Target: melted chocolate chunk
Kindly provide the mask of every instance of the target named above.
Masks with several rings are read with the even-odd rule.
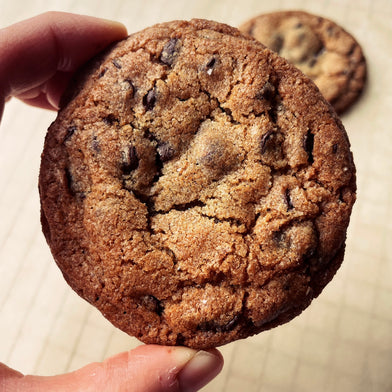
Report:
[[[75,195],[74,182],[72,175],[69,168],[67,166],[65,169],[65,176],[67,187],[70,192],[70,193],[73,197]]]
[[[216,321],[208,321],[203,323],[198,326],[198,329],[205,332],[213,331],[219,333],[223,332],[227,332],[235,328],[235,327],[240,317],[238,314],[233,317],[233,319],[226,323],[222,325],[220,324]]]
[[[148,111],[153,109],[155,105],[157,99],[157,95],[155,89],[152,89],[148,91],[148,92],[143,98],[143,104]]]
[[[105,124],[108,125],[113,125],[114,122],[118,122],[118,120],[113,114],[109,114],[109,115],[105,117],[102,119]]]
[[[314,161],[313,153],[314,143],[314,135],[309,129],[308,131],[304,138],[303,147],[306,152],[307,152],[308,156],[308,161],[311,165]]]
[[[287,206],[287,211],[289,211],[294,208],[294,206],[292,202],[290,194],[290,190],[288,189],[286,189],[284,195],[284,200]]]
[[[256,96],[257,99],[264,99],[270,101],[272,101],[275,97],[275,88],[273,84],[271,82],[267,81],[264,85],[260,91]]]
[[[217,167],[218,165],[216,164],[222,163],[219,158],[222,156],[222,149],[220,145],[218,144],[210,144],[206,150],[206,154],[202,156],[199,160],[199,163],[208,168],[212,170],[216,170],[221,171],[223,170],[222,164],[221,167]]]
[[[315,57],[313,57],[309,62],[309,64],[308,62],[309,67],[314,67],[317,62],[317,58]]]
[[[129,84],[130,96],[130,97],[134,96],[136,90],[135,87],[130,79],[125,79],[125,82]]]
[[[180,332],[177,336],[176,341],[176,345],[179,346],[183,346],[185,343],[185,338]]]
[[[103,68],[100,73],[99,72],[98,78],[102,78],[105,74],[107,70],[107,68]]]
[[[94,136],[91,144],[94,151],[98,153],[102,152],[101,151],[100,145],[99,141],[98,141],[96,136]]]
[[[159,143],[157,150],[161,161],[164,162],[165,162],[169,160],[173,157],[175,152],[173,148],[171,147],[169,143],[161,143],[160,145]]]
[[[280,247],[285,243],[286,239],[286,235],[284,231],[282,231],[278,230],[273,233],[273,239],[278,246]]]
[[[164,311],[164,307],[161,301],[159,301],[155,296],[149,295],[147,295],[141,298],[142,307],[143,306],[144,307],[148,310],[155,313],[160,316],[162,315]]]
[[[260,143],[260,148],[261,154],[264,154],[266,151],[268,147],[269,141],[273,138],[274,132],[273,130],[268,130],[263,136]]]
[[[278,53],[280,52],[282,48],[284,43],[284,39],[282,35],[278,34],[276,34],[275,36],[274,34],[272,41],[270,45],[271,50],[272,50]]]
[[[126,175],[128,175],[134,170],[138,168],[139,164],[139,160],[135,146],[131,145],[129,145],[121,154],[121,168],[122,172]]]
[[[171,66],[172,66],[178,56],[180,43],[179,39],[173,38],[165,44],[160,56],[160,61],[165,64]]]
[[[178,211],[186,211],[193,208],[198,207],[205,207],[205,203],[202,203],[204,202],[197,200],[195,200],[188,203],[174,205],[173,208],[174,209]]]
[[[112,62],[114,66],[118,69],[121,69],[122,67],[118,59],[113,59]]]
[[[333,26],[328,26],[327,31],[328,36],[331,37],[332,37],[333,33],[334,35],[335,30]]]
[[[209,61],[206,65],[206,71],[208,75],[211,75],[213,71],[213,69],[216,63],[216,58],[214,57],[209,60]]]
[[[64,142],[68,141],[73,135],[74,133],[77,129],[77,127],[76,126],[72,126],[70,127],[66,130],[66,134],[64,138]]]
[[[86,196],[84,191],[80,188],[80,183],[76,182],[72,174],[70,169],[67,167],[63,170],[65,170],[65,182],[71,196],[75,197],[80,200],[84,200]]]

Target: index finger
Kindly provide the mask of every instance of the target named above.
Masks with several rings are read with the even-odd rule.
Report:
[[[0,30],[0,101],[12,96],[17,96],[33,94],[37,94],[43,85],[60,73],[66,74],[74,71],[81,65],[112,42],[122,39],[127,35],[126,29],[121,23],[93,17],[59,12],[48,12],[10,26]]]

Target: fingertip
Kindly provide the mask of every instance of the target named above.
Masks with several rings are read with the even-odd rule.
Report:
[[[96,25],[100,29],[107,30],[114,32],[120,39],[128,35],[127,29],[123,23],[111,19],[95,17],[93,16],[66,12],[56,11],[48,11],[36,16],[35,18],[40,19],[45,23],[49,23],[58,24],[63,22],[67,24],[71,22],[76,25],[80,23],[84,25]]]
[[[127,29],[122,23],[115,21],[82,15],[51,11],[22,21],[3,29],[0,38],[0,94],[4,97],[21,95],[27,93],[32,89],[43,86],[59,72],[72,73],[88,60],[113,42],[119,41],[127,36]],[[51,104],[56,103],[53,99]]]
[[[223,358],[221,354],[217,349],[208,351],[198,351],[178,374],[179,390],[182,392],[194,392],[199,390],[217,376],[223,368]]]
[[[125,37],[129,34],[128,33],[126,26],[122,23],[121,22],[108,19],[102,19],[110,28],[118,34],[120,38]]]
[[[221,354],[218,350],[214,349],[206,351],[199,351],[185,347],[175,346],[141,345],[128,353],[128,369],[132,369],[133,378],[132,383],[140,389],[146,392],[154,391],[167,392],[195,392],[204,386],[219,374],[223,366],[223,358]],[[118,366],[125,358],[120,356],[111,358],[110,362]]]

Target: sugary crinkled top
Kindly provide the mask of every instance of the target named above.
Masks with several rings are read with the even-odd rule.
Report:
[[[190,22],[173,22],[155,26],[129,37],[90,64],[66,98],[57,119],[49,130],[42,159],[40,178],[43,229],[56,261],[70,285],[81,295],[96,306],[116,326],[148,343],[178,344],[207,348],[247,336],[289,320],[303,310],[333,276],[343,257],[345,234],[355,196],[355,171],[347,137],[341,124],[312,82],[274,53],[230,27],[207,21],[195,20]]]

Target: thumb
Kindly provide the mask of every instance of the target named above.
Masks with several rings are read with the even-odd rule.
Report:
[[[73,392],[123,392],[127,391],[148,392],[192,392],[200,389],[219,373],[223,365],[222,355],[215,349],[207,351],[197,351],[183,347],[170,347],[150,345],[143,345],[133,350],[116,355],[100,363],[93,363],[71,373],[55,376],[46,377],[40,376],[25,376],[4,366],[3,370],[0,374],[0,385],[4,391],[23,391],[36,392],[40,391]]]

